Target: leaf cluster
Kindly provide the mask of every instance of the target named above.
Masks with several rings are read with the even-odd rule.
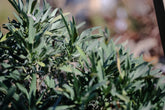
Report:
[[[59,9],[52,9],[50,5],[44,0],[43,1],[42,9],[38,0],[26,0],[25,4],[22,0],[8,0],[18,13],[14,13],[16,20],[9,20],[9,22],[3,25],[3,28],[7,29],[8,33],[4,34],[0,31],[0,108],[3,110],[10,109],[14,110],[43,109],[53,110],[76,109],[85,110],[89,109],[94,110],[110,110],[114,109],[121,110],[126,109],[130,110],[137,109],[149,109],[158,110],[163,109],[165,98],[165,89],[164,82],[165,78],[158,70],[154,70],[151,64],[144,61],[142,57],[134,58],[132,54],[129,54],[129,51],[124,49],[123,45],[116,45],[113,40],[107,40],[110,35],[107,29],[101,31],[100,27],[96,27],[85,30],[79,34],[78,30],[82,24],[76,25],[74,18],[70,21],[68,17],[69,13],[64,13]]]

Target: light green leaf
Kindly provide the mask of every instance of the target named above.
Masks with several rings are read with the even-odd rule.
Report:
[[[0,82],[4,82],[2,81],[6,80],[5,76],[0,76]]]
[[[70,65],[66,65],[68,66],[64,66],[60,67],[60,70],[67,72],[74,73],[76,75],[82,75],[82,74],[79,70],[75,68]]]
[[[105,73],[104,72],[103,68],[101,64],[101,63],[100,59],[98,62],[97,69],[97,73],[99,80],[99,82],[103,81]]]
[[[41,21],[42,23],[45,19],[46,21],[46,19],[49,15],[51,8],[51,6],[45,13],[42,17]]]
[[[48,32],[50,31],[45,31],[44,35],[52,36],[54,34],[50,32]]]
[[[124,95],[121,95],[116,92],[115,95],[120,99],[126,102],[127,104],[130,100],[129,97]]]
[[[23,1],[22,0],[18,0],[18,6],[21,11],[23,10],[24,4],[23,6]]]
[[[87,37],[92,35],[90,34],[95,30],[100,29],[100,27],[95,27],[88,29],[82,32],[79,38],[79,41],[83,41],[81,40]]]
[[[98,83],[93,86],[92,87],[89,91],[92,92],[101,87],[102,85],[103,87],[106,83],[106,81],[102,81]]]
[[[85,59],[86,64],[88,62],[87,57],[82,49],[77,45],[76,46],[76,47],[78,51],[80,54],[80,55],[83,59],[84,61]]]
[[[32,80],[30,85],[30,89],[29,96],[31,97],[33,96],[31,95],[36,96],[36,90],[37,88],[36,87],[37,83],[36,74],[33,74],[32,76]]]
[[[73,100],[75,96],[73,88],[66,84],[64,84],[63,87],[65,88],[66,92],[68,92],[70,95],[71,100]]]
[[[6,41],[8,39],[6,38],[7,36],[8,35],[4,35],[0,40],[0,42]]]
[[[29,11],[26,13],[30,14],[31,10],[31,8],[33,0],[26,0],[26,9]]]
[[[29,17],[29,29],[28,38],[28,42],[32,44],[34,43],[34,40],[36,32],[36,28],[34,28],[34,21],[32,17]]]
[[[15,13],[13,13],[15,17],[18,21],[18,22],[22,24],[20,25],[23,25],[23,22],[21,18],[14,12]]]
[[[36,63],[43,67],[45,67],[45,64],[42,62],[38,62]]]
[[[76,106],[74,105],[61,105],[63,106],[58,106],[54,109],[57,110],[65,110],[72,109]]]
[[[51,24],[57,21],[58,20],[62,19],[61,15],[60,15],[56,17],[51,21],[50,25]],[[67,12],[69,13],[63,13],[63,16],[67,16],[71,13]]]
[[[50,88],[55,88],[55,80],[52,78],[48,76],[46,76],[45,81],[46,85]]]
[[[54,9],[50,15],[50,17],[54,17],[56,14],[58,10],[58,8]]]
[[[1,63],[1,64],[4,68],[8,68],[12,66],[6,63]]]
[[[147,63],[142,63],[144,64],[139,65],[136,70],[137,71],[133,71],[130,75],[132,76],[131,81],[135,80],[135,79],[143,76],[149,74],[147,73],[148,69],[148,65],[145,64]]]
[[[45,93],[43,92],[42,94],[38,99],[36,103],[36,105],[41,104],[43,103],[41,101]]]
[[[78,29],[85,25],[87,23],[83,22],[79,24],[75,27]]]

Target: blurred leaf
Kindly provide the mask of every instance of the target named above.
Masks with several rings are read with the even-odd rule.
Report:
[[[63,18],[62,17],[61,15],[60,15],[56,17],[51,21],[50,25],[51,24]],[[67,12],[69,13],[63,13],[63,16],[67,16],[71,13]]]
[[[66,92],[69,92],[71,100],[73,100],[75,96],[73,88],[66,84],[64,84],[63,87],[65,88]]]
[[[37,89],[36,84],[37,86],[37,81],[36,74],[33,74],[32,76],[32,80],[30,86],[30,90],[29,94],[30,98],[29,96],[30,100],[31,98],[36,96],[36,91]]]
[[[151,110],[152,108],[152,106],[150,102],[149,103],[148,105],[141,108],[139,109],[144,110]]]
[[[7,93],[7,96],[5,98],[3,103],[5,104],[9,104],[11,101],[14,94],[16,90],[16,87],[14,86],[10,88],[9,89]]]
[[[6,63],[1,63],[2,67],[7,68],[11,67],[11,65]]]
[[[70,65],[68,65],[66,66],[60,67],[60,70],[67,72],[74,73],[76,75],[82,75],[82,74],[79,70],[75,68]]]
[[[85,25],[87,23],[83,22],[79,24],[75,27],[78,29]]]
[[[45,67],[45,64],[42,62],[38,62],[36,63],[43,67]]]
[[[18,21],[20,23],[22,24],[20,25],[23,25],[23,21],[15,12],[13,13],[15,17]]]
[[[104,80],[104,78],[105,74],[102,66],[100,61],[98,61],[97,72],[98,77],[99,81],[100,82]]]
[[[1,37],[0,42],[3,42],[7,40],[6,36],[7,37],[6,33],[5,35]]]
[[[24,7],[23,2],[22,0],[18,0],[18,6],[21,11],[23,10],[23,5]]]
[[[29,99],[29,95],[28,92],[24,86],[18,83],[16,83],[17,86],[20,91],[25,94],[28,99]]]
[[[43,22],[49,15],[51,8],[51,6],[45,13],[42,17],[41,22]]]
[[[55,83],[54,79],[48,76],[46,76],[45,81],[46,85],[50,88],[55,88]]]
[[[28,40],[30,44],[33,44],[34,43],[34,39],[36,30],[34,27],[34,21],[30,16],[29,19],[29,27]]]
[[[4,82],[2,81],[6,80],[5,76],[0,76],[0,82]]]
[[[121,95],[117,93],[114,94],[120,99],[126,102],[127,103],[130,101],[129,97],[125,96],[126,95]]]
[[[54,109],[57,110],[63,110],[72,109],[76,106],[74,105],[65,105],[61,106],[58,106]]]
[[[34,10],[38,0],[33,0],[31,7],[31,12],[30,12],[31,14]]]
[[[80,54],[80,55],[87,64],[88,62],[87,57],[82,49],[77,45],[76,47],[78,51]]]
[[[20,11],[17,5],[17,1],[15,0],[8,0],[19,14],[20,12]]]

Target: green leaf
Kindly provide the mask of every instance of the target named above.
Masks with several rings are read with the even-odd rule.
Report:
[[[142,63],[144,64],[139,65],[136,70],[137,71],[133,71],[130,75],[133,77],[131,79],[132,81],[143,76],[147,75],[148,73],[147,74],[148,69],[148,65],[145,64],[147,63]]]
[[[96,30],[101,28],[99,27],[95,27],[88,29],[82,32],[79,38],[80,39],[78,40],[82,42],[84,38],[85,39],[87,37],[91,36],[91,33]]]
[[[19,14],[20,12],[20,11],[18,7],[17,2],[16,0],[8,0]]]
[[[76,47],[78,51],[80,54],[80,55],[87,64],[88,62],[87,57],[82,49],[77,45],[76,46]]]
[[[152,106],[150,101],[147,106],[144,106],[139,109],[144,110],[152,110],[153,106],[153,104]]]
[[[97,72],[98,77],[99,81],[100,82],[104,80],[105,73],[102,66],[100,61],[98,61]]]
[[[54,17],[56,14],[58,10],[58,8],[54,9],[50,15],[50,17]]]
[[[24,4],[23,6],[23,1],[22,0],[18,0],[18,6],[21,11],[23,10]]]
[[[15,12],[13,13],[15,17],[18,21],[20,23],[22,24],[20,25],[23,25],[23,21]]]
[[[5,76],[0,76],[0,82],[4,82],[2,81],[6,80]]]
[[[37,81],[36,74],[33,74],[32,76],[32,80],[30,85],[29,98],[29,103],[30,105],[34,103],[33,102],[34,98],[36,98],[36,94],[37,86],[36,88],[37,84]],[[35,102],[35,104],[36,104],[36,103]]]
[[[127,104],[130,100],[129,97],[124,95],[121,95],[117,93],[114,94],[120,99],[126,102]]]
[[[98,83],[93,86],[92,85],[92,89],[91,87],[89,91],[92,92],[101,87],[102,85],[103,87],[106,83],[106,81],[102,81]]]
[[[44,95],[44,91],[42,94],[38,99],[36,103],[36,105],[42,104],[42,101],[41,101]]]
[[[88,102],[89,101],[97,95],[98,94],[94,93],[94,91],[100,88],[100,87],[105,85],[106,83],[106,81],[102,81],[102,82],[96,84],[89,88],[90,89],[86,92],[84,97],[82,97],[82,100],[86,102],[87,104]]]
[[[51,8],[51,6],[45,13],[42,17],[41,21],[42,23],[45,19],[46,21],[46,18],[48,18]]]
[[[72,34],[67,22],[64,16],[60,10],[60,12],[61,16],[63,21],[64,21],[65,26],[69,35],[70,39],[72,39]]]
[[[75,27],[78,29],[85,25],[87,23],[83,22],[79,24]]]
[[[31,12],[30,12],[31,14],[34,10],[38,0],[33,0],[31,7]]]
[[[25,95],[29,100],[29,95],[27,89],[22,85],[18,83],[16,83],[17,86],[20,91],[25,94]]]
[[[6,63],[1,63],[2,67],[7,68],[11,67],[11,65]]]
[[[26,4],[27,14],[30,14],[31,10],[31,8],[33,0],[26,0]]]
[[[66,89],[64,90],[70,94],[71,101],[72,99],[73,101],[75,96],[73,88],[66,84],[65,84],[62,86]]]
[[[5,88],[4,87],[0,87],[0,92],[5,93],[3,94],[7,94],[8,90]]]
[[[45,63],[41,62],[37,62],[37,65],[38,63],[41,67],[45,67]]]
[[[36,74],[33,74],[32,76],[32,80],[30,86],[30,90],[29,94],[31,97],[31,95],[35,96],[36,94],[36,90],[37,88],[36,87],[37,83]]]
[[[65,110],[72,109],[76,106],[74,105],[61,105],[63,106],[58,106],[54,109],[57,110]]]
[[[19,80],[20,78],[20,74],[18,70],[15,70],[11,72],[9,76],[5,76],[7,77],[14,78],[12,79]]]
[[[4,100],[3,103],[5,104],[9,104],[10,103],[12,99],[14,94],[15,94],[16,90],[16,87],[14,86],[12,87],[10,87],[7,93],[7,95]]]
[[[43,0],[43,11],[47,10],[50,6],[47,2],[46,0]]]
[[[70,22],[71,32],[72,35],[71,40],[72,44],[75,42],[78,36],[78,33],[76,28],[76,24],[74,18],[72,16],[72,22]]]
[[[29,28],[28,38],[28,42],[31,44],[35,43],[34,42],[34,40],[36,32],[36,28],[34,28],[34,22],[33,18],[29,17],[29,26],[28,30]]]
[[[70,65],[65,66],[60,67],[60,70],[67,72],[74,73],[76,74],[74,75],[82,75],[82,74],[79,70],[75,68]]]
[[[46,85],[50,88],[55,88],[55,80],[52,78],[48,76],[46,76],[45,81]]]
[[[49,23],[51,24],[61,19],[62,19],[62,16],[60,15],[56,17]],[[67,16],[71,13],[67,12],[69,13],[65,13],[61,14],[63,15],[63,17],[66,16]]]

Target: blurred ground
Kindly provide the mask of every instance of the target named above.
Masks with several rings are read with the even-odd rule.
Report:
[[[165,61],[164,62],[163,52],[156,19],[153,5],[152,0],[47,0],[53,7],[54,8],[61,8],[66,12],[71,12],[73,16],[75,16],[78,23],[85,21],[86,23],[85,28],[96,26],[108,27],[110,31],[111,35],[108,39],[112,38],[116,39],[120,37],[119,43],[123,42],[127,40],[128,42],[127,48],[129,48],[134,55],[138,56],[142,54],[144,56],[144,60],[148,61],[152,61],[153,64],[160,67],[163,71],[164,66],[162,65]],[[1,0],[0,3],[0,14],[1,12],[0,21],[0,25],[3,23],[7,22],[7,17],[12,15],[12,9],[7,0]]]
[[[14,10],[12,6],[9,4],[8,0],[0,0],[0,27],[2,27],[2,25],[3,24],[8,22],[8,16],[11,20],[13,18],[13,14]],[[6,31],[2,28],[0,29],[4,31]]]

